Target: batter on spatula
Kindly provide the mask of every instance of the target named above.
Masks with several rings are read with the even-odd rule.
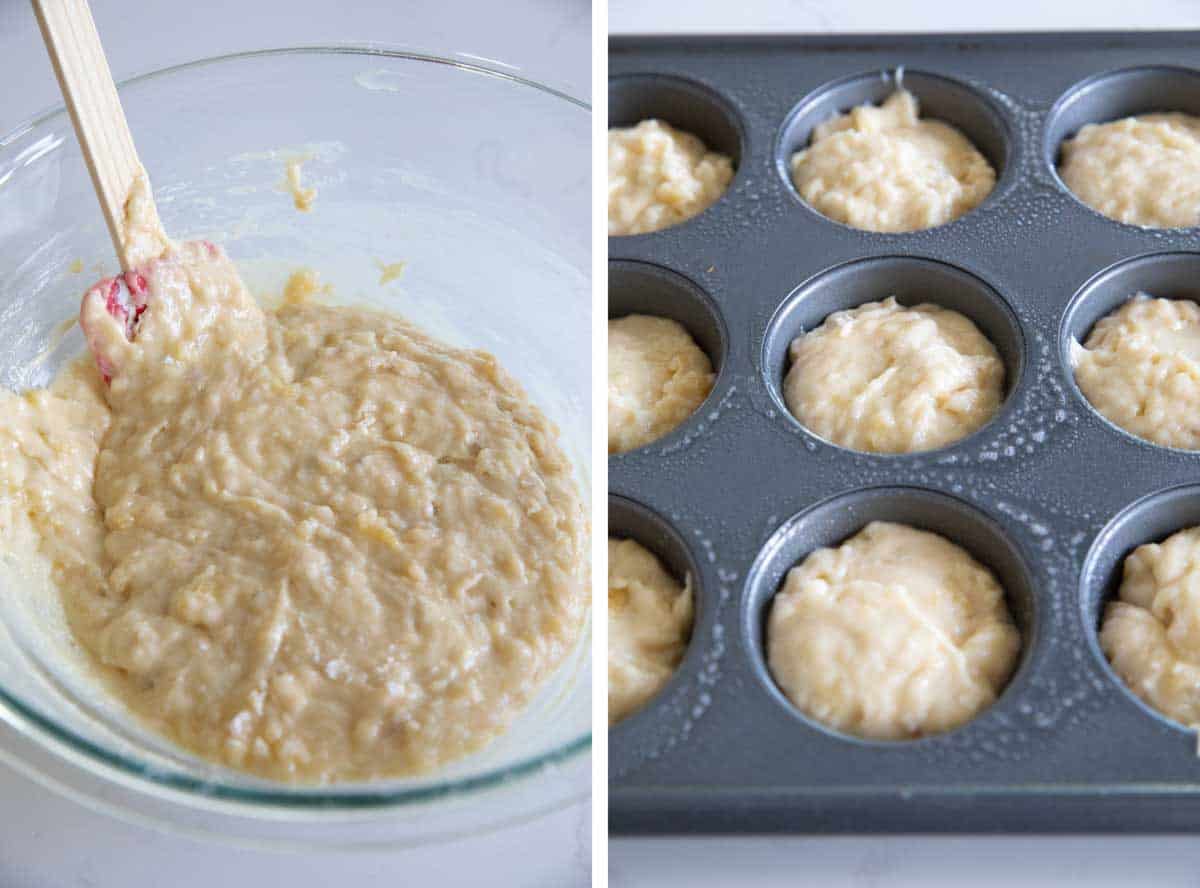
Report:
[[[476,749],[505,729],[576,641],[587,612],[585,516],[570,464],[557,444],[557,432],[490,354],[446,347],[399,318],[371,311],[301,303],[266,312],[251,298],[223,250],[208,242],[171,244],[159,228],[142,181],[126,205],[130,242],[138,245],[136,270],[96,285],[84,297],[80,319],[98,371],[73,364],[50,390],[1,397],[12,422],[0,431],[0,528],[8,542],[33,538],[54,572],[72,631],[111,690],[147,724],[199,756],[280,781],[324,783],[418,773]]]

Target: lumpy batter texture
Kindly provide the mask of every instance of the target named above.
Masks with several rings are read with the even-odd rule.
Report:
[[[994,701],[1011,676],[1020,647],[1020,637],[1009,616],[1003,592],[993,575],[964,550],[937,535],[894,523],[874,522],[836,548],[818,549],[788,573],[784,586],[771,603],[767,629],[767,652],[770,671],[784,693],[802,712],[836,730],[872,739],[901,740],[947,731],[970,720]]]
[[[1194,527],[1177,532],[1161,543],[1142,545],[1126,558],[1118,599],[1107,606],[1100,635],[1101,646],[1117,674],[1137,696],[1168,717],[1189,726],[1200,725],[1200,528]]]
[[[1170,300],[1138,294],[1114,312],[1098,321],[1083,346],[1072,341],[1071,356],[1077,383],[1091,404],[1113,423],[1138,436],[1161,445],[1186,449],[1200,449],[1200,306],[1189,300]]]
[[[899,89],[880,106],[861,105],[814,128],[810,146],[794,155],[791,161],[792,181],[803,199],[817,211],[834,220],[861,229],[884,232],[906,232],[937,226],[955,220],[980,204],[994,188],[997,176],[988,161],[959,130],[944,122],[919,118],[917,100],[911,93]]]
[[[624,452],[650,443],[671,431],[691,415],[705,400],[713,388],[714,376],[711,361],[682,325],[671,319],[642,315],[631,315],[608,322],[608,453]]]
[[[817,328],[794,339],[789,350],[791,364],[784,381],[784,398],[791,412],[808,430],[840,446],[862,451],[894,453],[916,452],[946,446],[981,428],[996,413],[1004,397],[1005,367],[994,346],[967,317],[929,303],[906,309],[890,298],[831,315]]]
[[[1086,125],[1062,144],[1059,172],[1064,183],[1081,201],[1107,217],[1129,224],[1157,228],[1197,226],[1200,222],[1200,118],[1180,113],[1153,113],[1107,123]]]
[[[610,129],[608,135],[608,231],[610,236],[631,235],[657,231],[680,223],[704,211],[726,191],[733,176],[733,166],[729,157],[709,150],[699,138],[658,120],[646,120],[630,128]]]
[[[692,628],[694,608],[690,580],[682,584],[668,573],[656,556],[635,541],[610,539],[608,578],[608,705],[610,726],[640,709],[663,688],[682,660]]]
[[[35,537],[61,591],[70,628],[114,693],[150,726],[202,757],[273,779],[324,783],[422,772],[477,748],[504,730],[574,643],[586,615],[585,518],[570,466],[556,442],[556,431],[490,355],[446,347],[393,315],[301,303],[266,313],[247,293],[226,255],[211,243],[174,244],[120,280],[102,282],[85,297],[81,320],[107,388],[91,366],[73,365],[51,390],[3,396],[8,421],[0,432],[0,470],[7,541]]]

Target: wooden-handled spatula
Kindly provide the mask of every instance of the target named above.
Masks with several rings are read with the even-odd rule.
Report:
[[[131,254],[132,246],[126,224],[126,209],[136,178],[144,175],[108,63],[102,48],[91,11],[86,0],[32,0],[33,7],[111,235],[122,269],[130,272],[140,258]],[[145,212],[154,212],[148,186],[142,199],[151,201]]]

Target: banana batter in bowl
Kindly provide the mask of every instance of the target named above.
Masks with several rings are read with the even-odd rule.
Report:
[[[11,421],[0,431],[1,530],[8,545],[33,536],[53,571],[71,630],[107,687],[147,725],[203,758],[275,780],[326,784],[420,773],[471,752],[504,731],[573,645],[586,618],[586,520],[570,464],[557,443],[557,431],[489,354],[446,347],[391,314],[296,301],[267,312],[252,299],[222,249],[208,242],[171,244],[135,192],[126,221],[143,257],[134,271],[95,286],[84,298],[80,319],[95,361],[71,365],[49,390],[0,395]]]

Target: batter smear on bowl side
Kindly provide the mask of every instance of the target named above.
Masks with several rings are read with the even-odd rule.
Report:
[[[295,300],[268,312],[251,298],[226,254],[211,242],[170,243],[159,226],[143,178],[127,202],[127,242],[136,244],[134,271],[96,285],[84,296],[80,319],[95,362],[77,361],[47,390],[0,395],[9,420],[0,431],[0,527],[10,548],[31,539],[52,568],[71,630],[109,689],[146,724],[199,756],[267,778],[314,784],[421,773],[473,751],[503,732],[575,643],[587,614],[586,520],[571,466],[557,442],[557,431],[489,354],[444,346],[397,316]]]

